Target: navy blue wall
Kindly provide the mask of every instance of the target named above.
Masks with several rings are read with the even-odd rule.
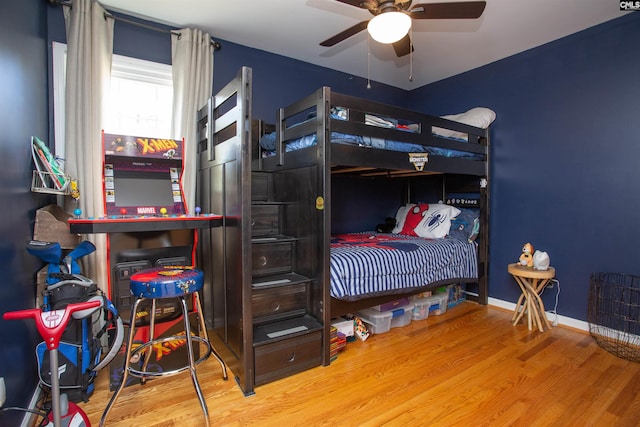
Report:
[[[331,206],[332,234],[375,230],[377,225],[383,223],[386,217],[394,217],[398,207],[402,204],[406,181],[402,179],[368,178],[351,178],[337,175],[332,177],[332,195]]]
[[[0,68],[2,75],[0,82],[0,130],[0,198],[4,207],[0,229],[0,270],[2,277],[0,284],[0,313],[34,307],[35,298],[35,274],[40,267],[34,258],[25,253],[24,245],[32,236],[36,209],[50,203],[51,197],[30,192],[32,162],[30,152],[30,137],[35,134],[47,140],[48,130],[46,12],[45,2],[37,0],[4,3],[0,21]],[[19,406],[26,407],[37,384],[35,346],[40,340],[32,321],[5,321],[0,319],[0,340],[2,347],[0,354],[0,377],[4,377],[6,383],[7,399],[5,406]],[[18,425],[24,414],[16,412],[0,414],[0,425]]]
[[[410,179],[400,178],[389,179],[384,177],[370,177],[366,178],[335,175],[332,179],[332,188],[331,203],[332,213],[331,217],[333,234],[369,231],[375,230],[377,225],[384,223],[386,217],[395,217],[398,208],[407,201],[411,202],[434,203],[442,199],[443,182],[440,176],[429,176],[415,177]]]
[[[458,113],[474,106],[488,106],[497,112],[497,118],[492,129],[490,268],[490,296],[514,302],[519,294],[518,288],[506,271],[507,264],[516,261],[524,242],[530,242],[537,248],[548,252],[561,285],[558,309],[559,314],[586,321],[589,280],[591,272],[606,271],[640,274],[639,232],[635,228],[640,207],[640,181],[638,177],[640,92],[637,87],[640,74],[640,13],[634,13],[478,69],[411,91],[409,98],[409,108],[440,114]],[[545,307],[552,307],[554,291],[545,293]]]

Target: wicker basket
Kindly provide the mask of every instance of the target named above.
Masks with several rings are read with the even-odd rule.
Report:
[[[640,277],[626,274],[614,273],[592,273],[590,280],[590,287],[588,311],[587,317],[590,333],[599,345],[609,352],[619,357],[636,362],[640,362]]]

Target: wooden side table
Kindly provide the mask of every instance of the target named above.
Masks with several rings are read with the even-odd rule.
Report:
[[[512,320],[515,326],[523,316],[525,312],[527,313],[528,329],[532,330],[532,324],[537,325],[539,330],[543,332],[543,323],[549,330],[552,326],[546,316],[543,303],[539,295],[545,287],[555,276],[555,270],[552,266],[545,270],[537,270],[530,267],[526,267],[516,263],[508,264],[508,271],[514,278],[520,287],[522,293],[517,302]]]

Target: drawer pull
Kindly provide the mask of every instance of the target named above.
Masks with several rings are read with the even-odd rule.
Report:
[[[271,306],[272,312],[277,312],[280,308],[280,304],[277,302],[272,302]]]
[[[294,351],[293,354],[292,352],[287,360],[289,362],[294,362],[296,357],[296,353]]]
[[[251,226],[253,226],[257,223],[256,222],[254,217],[251,217]]]
[[[265,256],[260,256],[258,259],[258,261],[259,265],[263,267],[267,265],[267,257]]]

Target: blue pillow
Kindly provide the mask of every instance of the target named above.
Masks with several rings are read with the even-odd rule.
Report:
[[[456,217],[451,219],[451,224],[449,232],[449,236],[464,241],[472,242],[476,239],[479,229],[479,209],[460,208],[460,212]]]

